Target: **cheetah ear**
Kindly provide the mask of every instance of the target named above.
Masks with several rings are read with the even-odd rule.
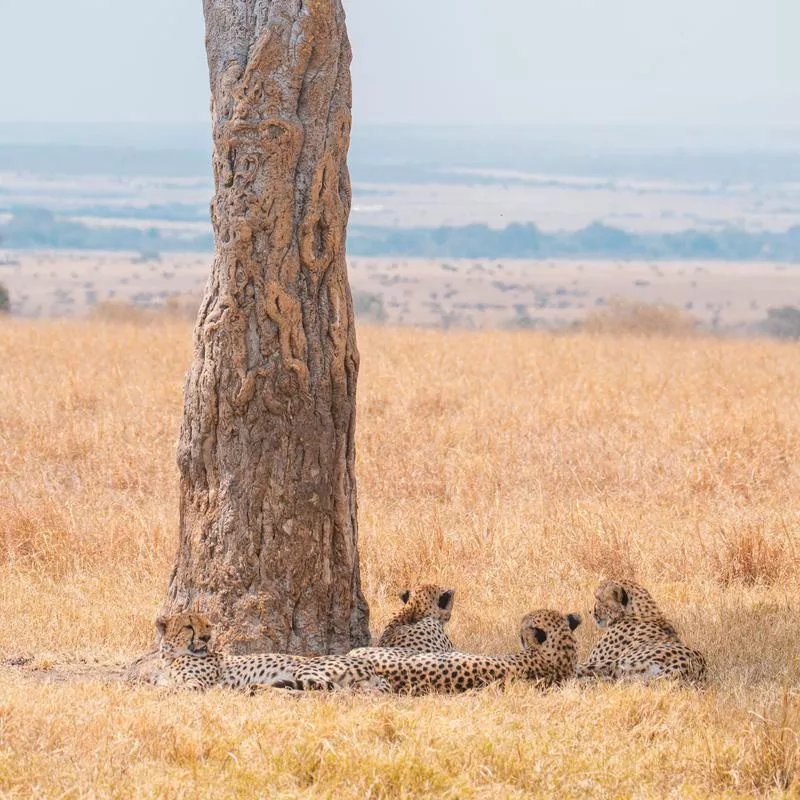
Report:
[[[629,602],[629,597],[627,591],[622,587],[620,587],[620,602],[623,606],[627,606]]]
[[[542,628],[535,627],[533,630],[533,634],[536,639],[540,645],[544,643],[547,638],[547,634]]]
[[[406,588],[399,596],[401,600],[404,604],[408,603],[408,602],[410,598],[410,591]]]
[[[439,596],[438,601],[438,605],[440,609],[445,610],[449,609],[452,605],[455,592],[455,589],[449,589],[442,592]]]
[[[167,625],[167,618],[164,616],[159,616],[155,621],[155,626],[157,634],[159,640],[162,639],[165,633]]]
[[[571,613],[567,615],[567,619],[570,630],[574,631],[582,622],[582,618],[579,614],[575,613]]]

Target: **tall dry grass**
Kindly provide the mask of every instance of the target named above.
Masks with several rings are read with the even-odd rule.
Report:
[[[676,306],[635,301],[620,297],[613,297],[606,307],[589,312],[579,326],[581,330],[590,334],[682,337],[696,335],[701,332],[699,320],[683,309]]]
[[[711,685],[701,693],[673,687],[572,686],[544,695],[524,686],[453,698],[241,697],[217,691],[201,697],[79,682],[37,683],[12,668],[0,669],[0,793],[10,796],[263,797],[593,797],[797,795],[800,790],[797,652],[800,641],[798,543],[800,482],[800,349],[797,345],[702,338],[637,338],[497,332],[480,334],[362,328],[358,445],[360,531],[364,581],[375,631],[399,604],[394,594],[410,581],[437,580],[458,588],[451,637],[464,649],[498,651],[516,647],[518,621],[524,612],[542,605],[587,612],[599,577],[630,576],[650,586],[689,642],[708,653]],[[180,418],[183,373],[189,361],[190,328],[170,319],[156,326],[91,321],[0,324],[0,558],[0,658],[125,660],[146,647],[176,546],[177,494],[174,448]],[[597,636],[588,619],[578,632],[583,653]]]

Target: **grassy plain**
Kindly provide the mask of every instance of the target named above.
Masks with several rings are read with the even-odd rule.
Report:
[[[765,319],[770,308],[791,305],[800,308],[800,270],[786,264],[766,262],[601,260],[451,259],[420,259],[395,257],[349,258],[349,277],[354,293],[365,306],[359,310],[390,325],[482,329],[535,326],[557,328],[581,321],[595,311],[606,309],[615,297],[632,302],[672,306],[684,310],[708,328],[748,334]],[[78,251],[0,251],[0,281],[9,287],[15,317],[83,317],[108,300],[157,307],[178,295],[193,302],[196,309],[208,275],[212,254],[166,253],[154,261],[129,253]]]
[[[176,544],[177,486],[174,449],[181,412],[182,378],[189,361],[190,328],[179,321],[147,326],[79,321],[0,323],[0,622],[0,797],[396,797],[421,798],[798,796],[800,792],[800,703],[797,658],[800,641],[800,468],[800,349],[797,345],[694,337],[682,339],[362,328],[358,434],[360,532],[364,582],[375,632],[398,605],[396,592],[410,582],[429,579],[458,588],[450,635],[462,649],[496,652],[517,648],[517,625],[524,612],[540,606],[588,612],[595,583],[603,576],[632,576],[651,588],[690,644],[706,651],[711,668],[708,688],[569,685],[546,695],[524,685],[455,697],[377,698],[266,695],[253,698],[217,691],[198,697],[65,677],[65,665],[124,662],[150,643],[150,626],[165,586]],[[578,632],[583,655],[597,636],[588,618]]]

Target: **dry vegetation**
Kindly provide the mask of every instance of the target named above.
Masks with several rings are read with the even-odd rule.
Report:
[[[461,329],[530,328],[559,330],[586,320],[607,334],[647,326],[649,309],[662,310],[649,330],[663,334],[699,327],[726,334],[796,336],[800,330],[800,271],[782,263],[765,262],[514,259],[432,259],[385,257],[349,259],[348,272],[357,307],[363,318],[393,326],[442,327]],[[101,316],[118,318],[123,305],[134,303],[143,319],[167,305],[193,318],[209,273],[210,254],[165,253],[157,260],[122,252],[51,251],[0,251],[1,278],[9,289],[12,315],[30,318]],[[631,321],[629,311],[637,306],[644,311]],[[629,321],[620,325],[619,314]]]
[[[188,323],[168,319],[157,326],[102,322],[0,322],[0,534],[3,538],[0,620],[0,794],[5,797],[549,797],[739,796],[800,793],[800,709],[796,657],[800,633],[798,526],[800,419],[800,352],[797,345],[690,338],[644,338],[363,329],[358,442],[363,573],[375,631],[398,604],[393,593],[409,582],[427,578],[458,587],[451,636],[464,649],[499,651],[516,647],[518,620],[538,605],[586,612],[599,577],[629,574],[652,588],[689,643],[706,651],[711,667],[710,686],[700,692],[673,687],[571,686],[543,695],[525,685],[450,698],[369,698],[269,695],[251,698],[218,691],[199,697],[83,680],[49,680],[63,663],[122,662],[145,648],[176,545],[177,493],[174,451],[190,337]],[[584,654],[596,634],[588,620],[578,632]]]
[[[579,326],[583,331],[590,334],[674,337],[689,336],[699,332],[697,319],[682,309],[675,307],[626,300],[622,298],[612,298],[606,308],[590,312]]]

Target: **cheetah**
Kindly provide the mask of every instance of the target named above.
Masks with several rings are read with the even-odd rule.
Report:
[[[596,603],[593,613],[597,626],[606,630],[592,650],[586,662],[578,667],[577,674],[580,678],[594,677],[639,679],[644,681],[660,677],[673,677],[692,682],[704,679],[706,671],[706,663],[703,654],[682,643],[674,626],[663,614],[650,594],[646,589],[630,581],[619,582],[606,580],[595,591]]]
[[[402,592],[399,596],[404,604],[403,608],[390,620],[380,637],[377,646],[382,648],[397,647],[419,652],[447,652],[455,649],[443,627],[449,620],[452,612],[455,590],[442,588],[436,585],[424,584]]]
[[[575,638],[573,632],[581,622],[580,614],[565,615],[549,610],[539,610],[527,614],[522,620],[520,633],[523,650],[514,654],[499,656],[474,655],[457,651],[420,653],[398,648],[358,648],[347,654],[369,664],[376,674],[386,680],[392,692],[414,694],[439,693],[456,693],[514,679],[533,681],[548,685],[560,683],[574,676],[578,658]]]
[[[157,683],[171,687],[203,691],[217,685],[239,690],[266,687],[292,689],[343,689],[387,691],[388,685],[373,673],[368,664],[343,656],[306,657],[287,654],[265,653],[242,655],[220,654],[212,652],[209,647],[213,631],[211,623],[202,613],[183,612],[155,621],[163,667]],[[304,667],[302,676],[298,677],[297,672],[300,666]]]

